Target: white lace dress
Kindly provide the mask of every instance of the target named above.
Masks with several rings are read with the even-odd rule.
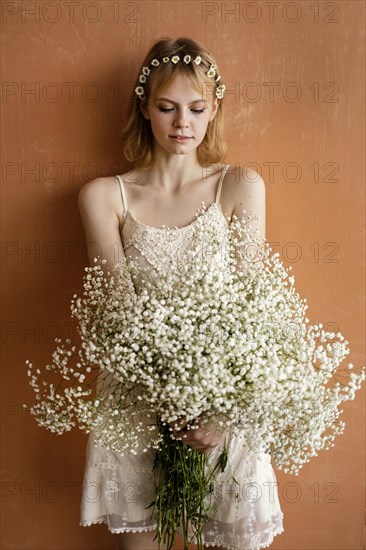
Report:
[[[253,550],[270,546],[275,536],[283,532],[283,516],[278,497],[276,477],[271,464],[271,456],[266,453],[252,454],[247,452],[242,438],[230,434],[228,445],[228,462],[224,471],[217,475],[213,497],[214,505],[212,515],[204,525],[203,538],[205,546],[221,546],[228,549]],[[146,509],[154,499],[154,485],[152,469],[155,450],[151,449],[138,455],[121,455],[95,445],[93,439],[93,432],[90,432],[86,452],[86,462],[82,494],[80,526],[87,526],[104,522],[112,533],[149,531],[156,529],[156,523],[150,519],[152,508]],[[208,261],[219,261],[228,223],[218,202],[224,177],[229,165],[225,165],[218,185],[215,202],[190,224],[181,228],[150,227],[137,220],[128,208],[123,181],[118,175],[124,211],[124,221],[121,228],[121,237],[126,256],[138,257],[140,265],[164,266],[168,269],[177,269],[184,264],[184,256],[198,238],[202,244],[201,250],[205,251],[204,242],[205,237],[211,230],[217,236],[218,248],[214,254],[210,249]],[[219,445],[209,455],[209,465],[215,465],[222,449]]]

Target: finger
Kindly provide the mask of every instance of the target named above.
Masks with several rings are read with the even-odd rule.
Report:
[[[213,447],[202,447],[198,445],[185,443],[184,444],[190,447],[195,450],[198,450],[207,454],[213,451]]]
[[[209,446],[211,447],[206,447],[202,449],[201,450],[201,451],[207,453],[205,454],[210,454],[215,448],[215,446]]]
[[[176,424],[176,426],[182,430],[187,426],[188,422],[187,422],[184,420],[179,420]]]
[[[172,428],[177,431],[183,431],[185,428],[187,424],[187,422],[183,420],[180,420],[171,425]]]
[[[172,432],[175,438],[179,440],[186,439],[188,437],[186,433],[185,432],[173,430],[173,432]]]

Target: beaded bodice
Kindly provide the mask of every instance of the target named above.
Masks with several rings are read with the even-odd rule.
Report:
[[[131,258],[137,259],[139,265],[145,268],[158,268],[166,271],[183,269],[187,262],[188,255],[193,252],[199,254],[202,261],[217,265],[222,262],[225,256],[228,222],[222,211],[221,206],[218,201],[220,194],[222,182],[229,165],[225,165],[221,175],[217,190],[215,201],[208,208],[201,202],[202,208],[196,212],[196,219],[188,225],[181,227],[151,227],[138,220],[128,208],[122,177],[117,176],[120,186],[122,200],[124,207],[124,220],[120,228],[121,238],[127,261]]]

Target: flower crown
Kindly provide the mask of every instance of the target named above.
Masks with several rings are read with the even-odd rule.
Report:
[[[142,74],[140,74],[139,79],[140,85],[135,88],[135,92],[141,100],[146,99],[144,87],[141,85],[146,82],[147,78],[150,74],[151,70],[147,65],[142,68]],[[206,74],[210,77],[216,77],[214,82],[218,82],[221,78],[216,72],[216,65],[211,64],[209,69]],[[222,99],[226,88],[225,84],[221,84],[216,87],[215,94],[217,98]],[[171,60],[169,57],[162,57],[162,63],[167,63],[170,61],[175,64],[179,62],[181,58],[177,55],[171,56]],[[192,60],[191,55],[185,55],[183,59],[184,63],[189,64]],[[202,62],[201,56],[197,55],[192,61],[198,65]],[[151,62],[150,67],[157,67],[160,63],[157,59],[153,59]]]

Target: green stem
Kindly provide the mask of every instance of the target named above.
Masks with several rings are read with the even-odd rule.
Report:
[[[182,443],[182,441],[173,439],[170,434],[169,427],[165,425],[158,418],[158,425],[163,437],[162,448],[156,452],[154,460],[155,499],[147,508],[153,507],[151,519],[155,518],[157,522],[157,536],[160,549],[162,542],[167,542],[167,550],[171,550],[175,542],[176,534],[182,524],[183,530],[184,550],[188,550],[188,545],[191,541],[188,534],[189,523],[191,523],[193,534],[197,541],[197,550],[203,550],[202,535],[204,521],[208,519],[211,508],[211,497],[209,504],[205,504],[205,498],[213,493],[215,477],[219,468],[224,471],[227,461],[226,438],[224,448],[215,467],[207,473],[206,469],[210,461],[207,454],[197,449],[193,449]]]

